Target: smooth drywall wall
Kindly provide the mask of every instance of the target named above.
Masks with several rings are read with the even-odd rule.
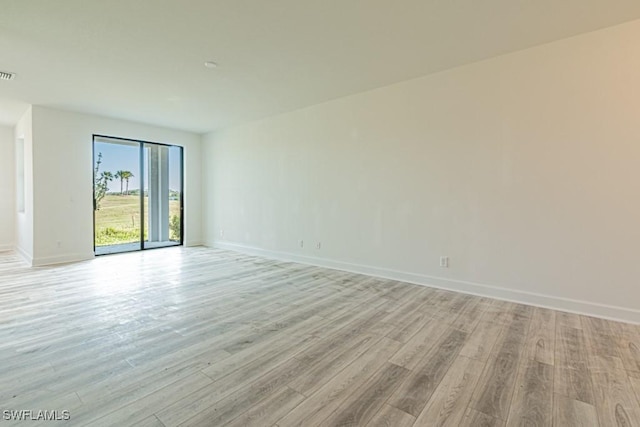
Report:
[[[41,107],[33,105],[33,152],[35,193],[34,240],[34,265],[74,261],[93,257],[93,204],[92,200],[93,158],[92,146],[94,134],[172,144],[184,147],[185,180],[184,187],[185,245],[196,245],[201,243],[201,144],[200,135],[120,120]]]
[[[17,210],[13,224],[15,224],[15,248],[18,253],[23,256],[28,263],[33,263],[33,233],[34,203],[33,194],[34,190],[33,175],[33,150],[32,127],[32,109],[30,106],[17,123],[14,130],[14,142],[22,144],[23,150],[23,154],[21,159],[14,158],[14,162],[21,161],[24,175],[23,190],[24,209]]]
[[[5,250],[13,249],[14,245],[14,235],[16,214],[15,209],[15,152],[14,129],[10,127],[0,126],[0,251]]]
[[[208,135],[204,139],[206,240],[208,244],[402,279],[475,293],[640,322],[640,252],[640,226],[640,20],[322,104]],[[440,256],[449,256],[449,268],[439,267]]]

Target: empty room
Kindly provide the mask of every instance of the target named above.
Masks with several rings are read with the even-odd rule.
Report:
[[[640,426],[640,3],[636,0],[343,1],[246,0],[3,0],[0,4],[0,425],[145,426]]]

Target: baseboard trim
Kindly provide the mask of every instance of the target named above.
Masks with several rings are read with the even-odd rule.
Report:
[[[11,251],[15,249],[15,246],[12,244],[0,244],[0,252],[9,251]]]
[[[640,310],[635,310],[623,307],[609,305],[512,289],[471,282],[425,275],[339,261],[323,258],[312,257],[285,252],[267,250],[255,247],[226,242],[216,242],[207,245],[219,249],[229,250],[283,261],[300,263],[405,282],[441,289],[535,306],[618,321],[640,324]]]
[[[30,266],[34,265],[33,264],[33,258],[22,248],[18,246],[15,246],[14,249],[17,254]]]
[[[71,263],[76,262],[89,260],[95,257],[94,253],[82,255],[83,254],[67,254],[45,257],[33,258],[31,263],[32,267],[38,267],[59,264]]]

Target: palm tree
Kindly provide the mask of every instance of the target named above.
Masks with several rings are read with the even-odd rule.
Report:
[[[123,189],[124,175],[125,171],[119,170],[114,174],[114,178],[117,179],[119,179],[121,184],[121,189],[120,194],[122,197],[123,193]]]
[[[126,183],[126,193],[128,196],[128,193],[129,179],[134,177],[133,173],[129,171],[122,171],[122,176]]]

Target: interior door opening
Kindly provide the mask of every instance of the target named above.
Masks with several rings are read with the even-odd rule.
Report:
[[[96,255],[100,255],[183,245],[183,148],[172,145],[94,135],[93,146],[94,155],[93,174],[94,204],[94,250]]]

